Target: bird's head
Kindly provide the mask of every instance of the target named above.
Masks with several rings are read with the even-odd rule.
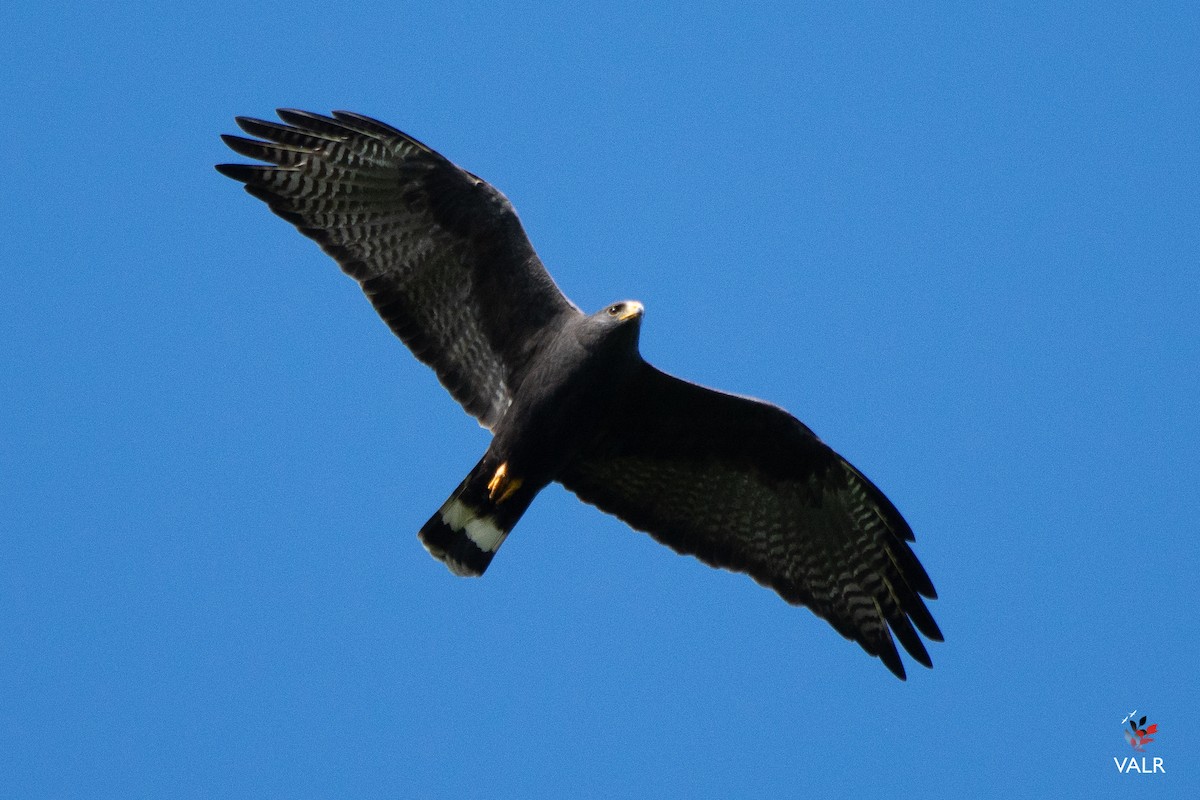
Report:
[[[644,312],[644,307],[639,301],[625,300],[607,306],[584,319],[579,334],[589,349],[616,350],[636,349],[640,331],[640,327]]]
[[[592,316],[604,320],[609,324],[627,324],[631,322],[639,323],[644,314],[644,306],[640,302],[633,300],[625,300],[610,305]]]

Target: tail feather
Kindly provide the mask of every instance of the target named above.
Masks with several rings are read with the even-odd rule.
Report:
[[[529,505],[540,487],[523,486],[510,496],[498,501],[493,498],[488,486],[497,463],[485,456],[435,514],[428,520],[417,535],[430,555],[444,562],[452,573],[462,576],[479,576],[484,573],[498,549]]]

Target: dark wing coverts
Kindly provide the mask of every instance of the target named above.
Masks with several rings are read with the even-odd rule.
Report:
[[[914,659],[929,667],[932,663],[913,625],[930,639],[941,641],[942,635],[920,596],[937,597],[930,579],[906,543],[914,536],[898,511],[875,486],[791,415],[773,405],[708,389],[676,378],[645,364],[620,418],[607,435],[579,454],[560,481],[585,501],[615,515],[681,553],[693,555],[709,565],[747,573],[791,603],[806,605],[903,679],[905,672],[888,627]]]
[[[220,172],[244,183],[246,190],[323,247],[359,284],[383,319],[423,362],[431,365],[446,388],[483,426],[491,428],[505,411],[532,355],[557,328],[562,315],[580,313],[556,287],[531,246],[510,203],[501,193],[414,139],[383,123],[349,112],[334,112],[332,117],[291,110],[278,111],[285,124],[238,117],[240,128],[263,141],[234,136],[222,137],[235,152],[275,166],[219,164]]]

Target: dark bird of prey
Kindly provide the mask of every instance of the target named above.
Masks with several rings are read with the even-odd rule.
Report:
[[[336,111],[330,116],[280,109],[282,123],[238,117],[238,125],[255,139],[226,135],[224,140],[236,153],[267,165],[222,164],[216,167],[317,243],[356,281],[390,329],[433,371],[452,396],[494,436],[482,458],[418,533],[426,549],[458,575],[479,576],[540,490],[553,481],[681,554],[690,554],[709,565],[748,574],[792,604],[805,605],[903,679],[906,673],[892,636],[921,664],[932,666],[919,634],[939,642],[943,636],[922,599],[937,597],[931,581],[908,545],[914,534],[897,509],[874,484],[794,417],[775,405],[702,387],[664,373],[644,361],[637,350],[644,306],[626,299],[586,316],[562,294],[535,253],[511,204],[498,190],[403,132],[363,115]]]

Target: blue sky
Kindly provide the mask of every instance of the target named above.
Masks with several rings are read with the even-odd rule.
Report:
[[[0,11],[6,288],[0,295],[0,643],[0,785],[10,797],[556,797],[1023,796],[1195,796],[1200,784],[1200,624],[1196,617],[1200,259],[1200,14],[1192,4],[1041,6],[710,4],[435,4],[226,4],[54,8],[18,0]],[[379,321],[354,285],[317,248],[213,170],[236,115],[268,116],[276,106],[359,110],[405,129],[506,192],[562,289],[585,309],[630,296],[647,304],[642,354],[668,372],[785,405],[880,485],[908,517],[941,598],[931,606],[947,638],[904,684],[823,623],[747,580],[677,556],[553,486],[539,497],[482,581],[457,580],[422,550],[414,535],[485,449],[487,438]],[[1111,759],[1128,755],[1119,720],[1136,707],[1161,729],[1145,755],[1164,757],[1168,775],[1118,775]]]

